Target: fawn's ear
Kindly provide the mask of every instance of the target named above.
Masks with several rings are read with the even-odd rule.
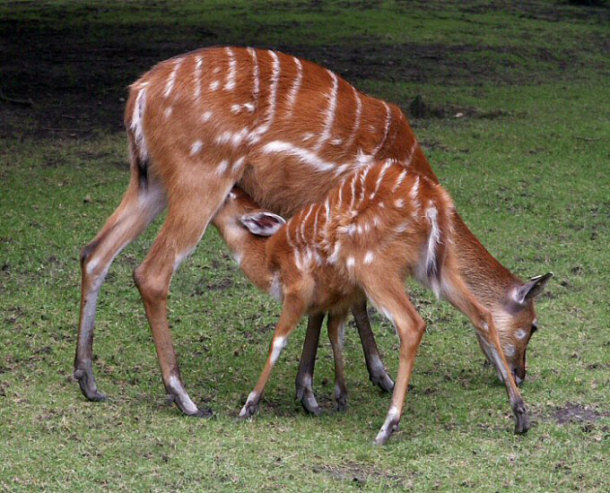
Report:
[[[514,296],[516,302],[522,305],[541,294],[549,280],[553,277],[553,273],[547,273],[547,274],[531,278],[531,280],[517,289]]]
[[[286,222],[281,216],[268,212],[255,212],[257,213],[246,214],[240,217],[241,223],[253,234],[259,236],[270,236],[276,233]]]

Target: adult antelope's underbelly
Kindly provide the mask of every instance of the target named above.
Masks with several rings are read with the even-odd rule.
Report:
[[[255,153],[248,158],[244,174],[238,184],[263,207],[286,217],[290,217],[307,205],[324,200],[328,193],[349,170],[345,170],[343,174],[337,174],[337,168],[317,169],[306,162],[290,156],[267,156]]]

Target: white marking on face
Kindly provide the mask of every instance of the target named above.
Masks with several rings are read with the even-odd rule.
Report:
[[[197,140],[192,144],[190,154],[192,156],[198,153],[201,149],[203,145],[203,144],[201,140]]]
[[[515,337],[520,340],[522,340],[526,338],[527,337],[527,333],[524,329],[520,329],[515,333]]]
[[[298,58],[294,57],[293,58],[296,68],[296,75],[292,85],[288,94],[287,103],[288,107],[286,115],[286,118],[290,118],[292,115],[297,95],[301,86],[303,75],[303,70],[301,61]]]
[[[267,154],[279,154],[284,153],[296,157],[302,162],[312,167],[317,171],[329,171],[335,168],[335,163],[329,162],[322,159],[312,152],[304,148],[294,146],[294,145],[288,142],[280,141],[271,141],[263,146],[262,151]]]
[[[229,46],[225,48],[229,63],[229,68],[226,79],[224,89],[226,91],[231,91],[235,88],[236,70],[236,62],[235,57],[233,51]]]
[[[509,358],[514,356],[516,352],[516,350],[514,346],[512,345],[506,345],[503,349],[505,356]]]
[[[210,90],[215,91],[220,87],[220,81],[218,80],[214,80],[216,81],[212,81],[209,86]]]
[[[208,122],[211,118],[213,114],[211,111],[206,111],[202,114],[201,121],[204,123]]]
[[[386,102],[382,102],[386,112],[384,129],[384,133],[382,138],[379,143],[371,153],[374,157],[383,146],[387,139],[389,131],[391,120],[391,111]]]
[[[364,264],[368,265],[372,263],[374,259],[374,255],[372,251],[367,251],[364,258]]]
[[[362,107],[362,102],[357,90],[352,86],[354,96],[356,103],[356,110],[354,120],[354,125],[345,146],[346,149],[349,149],[353,143],[357,135],[360,125],[361,121]]]
[[[177,73],[180,67],[183,62],[183,58],[179,58],[174,62],[174,66],[172,72],[171,72],[164,90],[163,96],[166,98],[169,97],[174,87]]]
[[[331,92],[327,97],[329,101],[328,107],[326,112],[323,130],[314,148],[315,151],[319,151],[324,144],[329,138],[335,118],[338,90],[338,77],[332,72],[327,70],[327,73],[331,76],[332,84]]]

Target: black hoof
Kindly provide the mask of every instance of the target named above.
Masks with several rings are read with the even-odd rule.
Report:
[[[370,379],[373,384],[377,386],[384,391],[390,393],[394,390],[394,382],[386,372],[381,375],[374,375],[376,376],[371,375]]]
[[[80,389],[83,395],[90,401],[98,402],[99,401],[103,401],[107,399],[106,395],[98,391],[95,382],[93,375],[88,373],[86,370],[79,369],[74,371],[74,378],[78,381]]]
[[[521,403],[514,407],[515,420],[516,422],[514,432],[516,434],[525,434],[530,428],[530,423],[526,408],[523,403]]]
[[[204,418],[207,419],[214,418],[216,417],[212,409],[210,408],[201,408],[195,413],[191,414],[187,414],[188,417]]]

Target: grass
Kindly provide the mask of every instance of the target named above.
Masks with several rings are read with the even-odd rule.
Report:
[[[608,35],[607,8],[577,8],[561,2],[540,1],[513,6],[492,2],[419,3],[277,2],[180,2],[49,2],[0,3],[8,42],[25,32],[57,47],[70,32],[85,33],[81,47],[111,47],[119,52],[84,69],[77,60],[50,51],[39,60],[55,63],[42,82],[26,79],[30,67],[8,64],[0,85],[5,95],[35,98],[35,107],[25,109],[2,100],[3,128],[0,164],[0,487],[5,490],[260,490],[391,489],[564,490],[606,491],[609,486],[610,319],[606,301],[610,294],[610,192],[608,64],[603,48]],[[525,437],[512,435],[512,417],[503,389],[484,361],[465,318],[410,282],[413,299],[430,326],[419,353],[401,429],[383,449],[370,445],[389,406],[389,398],[370,386],[355,330],[346,333],[346,359],[350,409],[344,414],[333,412],[332,351],[323,336],[316,372],[316,392],[327,413],[321,418],[307,417],[293,399],[295,373],[304,330],[297,331],[274,371],[258,416],[249,423],[235,418],[263,365],[280,307],[252,287],[235,268],[216,232],[210,231],[173,281],[169,315],[184,380],[196,403],[214,408],[215,420],[187,419],[165,401],[155,351],[131,273],[145,255],[162,221],[158,222],[115,261],[100,298],[95,347],[98,384],[111,398],[105,403],[86,403],[71,377],[79,299],[78,253],[117,205],[128,179],[125,136],[120,132],[122,87],[155,60],[198,45],[227,42],[286,47],[343,72],[362,89],[407,107],[416,94],[445,116],[411,121],[433,165],[472,230],[501,261],[522,277],[553,271],[556,276],[538,305],[540,328],[528,350],[529,374],[523,392],[535,425]],[[82,101],[102,99],[102,105],[92,105],[87,133],[68,117],[48,130],[54,112],[80,111],[78,87],[91,74],[96,75]],[[396,373],[398,342],[391,327],[375,314],[374,331],[390,373]],[[347,55],[357,48],[360,56],[351,63]],[[96,123],[95,111],[108,114]]]

